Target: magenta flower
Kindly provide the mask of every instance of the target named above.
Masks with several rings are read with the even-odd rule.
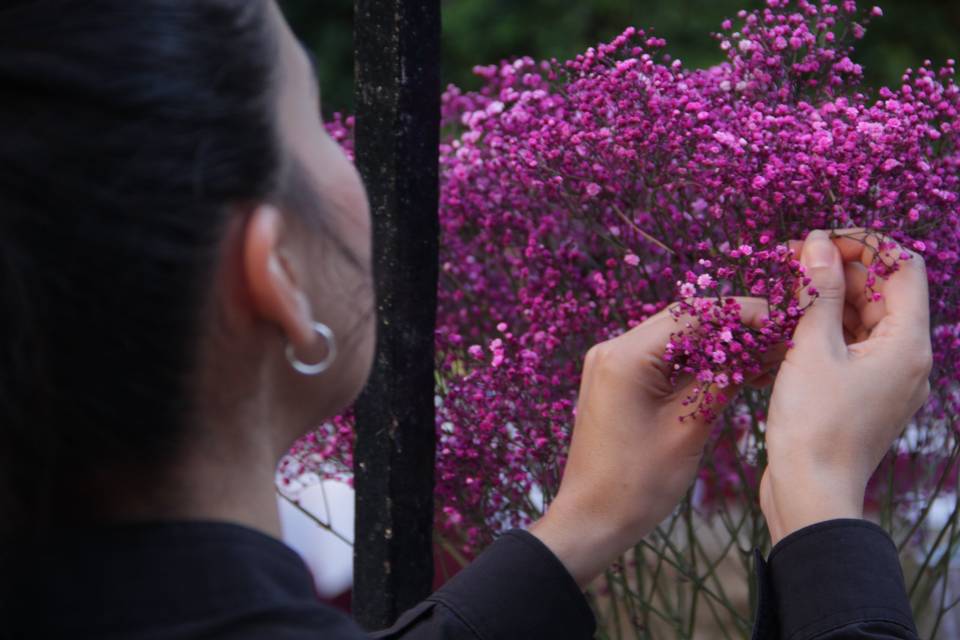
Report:
[[[720,499],[759,477],[755,472],[732,472],[733,465],[751,465],[736,449],[741,435],[762,438],[764,395],[753,390],[718,416],[714,391],[747,382],[764,371],[763,354],[789,341],[804,310],[796,294],[810,284],[788,243],[815,228],[865,228],[862,238],[881,233],[924,254],[929,274],[936,360],[931,399],[918,420],[932,429],[948,429],[960,409],[960,101],[952,60],[939,70],[930,63],[904,72],[901,85],[870,93],[862,90],[853,46],[879,8],[859,13],[853,1],[768,0],[766,7],[724,22],[717,39],[726,61],[710,69],[690,69],[664,55],[665,40],[635,28],[568,61],[520,59],[475,69],[485,85],[474,93],[450,87],[442,99],[445,137],[441,147],[441,247],[437,347],[437,525],[470,551],[498,532],[536,518],[557,490],[573,421],[581,362],[589,346],[633,327],[670,304],[678,327],[664,354],[675,376],[701,381],[688,409],[719,420],[718,437],[705,478],[707,495]],[[295,447],[287,473],[350,468],[349,416],[338,419]],[[741,325],[735,295],[756,295],[769,301],[770,319],[758,330]],[[876,283],[897,268],[896,260],[877,259],[869,267],[865,295],[877,296]],[[350,155],[352,119],[336,117],[328,127]]]

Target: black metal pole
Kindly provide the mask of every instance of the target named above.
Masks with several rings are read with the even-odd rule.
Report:
[[[355,0],[356,112],[356,160],[369,192],[374,222],[375,279],[378,302],[378,342],[374,372],[356,407],[357,439],[355,452],[356,524],[353,613],[366,629],[383,628],[430,593],[433,578],[432,541],[435,440],[434,411],[434,338],[438,268],[438,159],[440,91],[440,0]]]

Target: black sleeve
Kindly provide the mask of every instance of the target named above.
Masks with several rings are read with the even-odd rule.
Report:
[[[766,564],[756,553],[759,596],[753,639],[758,640],[853,640],[859,638],[874,640],[908,639],[917,640],[918,636],[907,597],[896,547],[886,531],[868,521],[843,519],[819,523],[797,531],[780,541],[773,549]]]
[[[391,629],[374,634],[373,638],[415,640],[453,639],[486,640],[555,640],[559,638],[574,640],[593,638],[595,620],[583,594],[570,574],[556,556],[536,537],[522,530],[513,530],[503,535],[473,562],[420,605],[405,613]]]

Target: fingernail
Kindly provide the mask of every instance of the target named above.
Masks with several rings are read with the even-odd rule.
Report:
[[[837,251],[826,232],[822,230],[814,230],[809,233],[805,242],[804,249],[805,261],[808,267],[813,268],[829,267],[836,260]]]

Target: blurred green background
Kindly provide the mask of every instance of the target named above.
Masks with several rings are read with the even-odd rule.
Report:
[[[710,37],[725,17],[733,17],[739,9],[761,6],[759,0],[443,0],[443,80],[469,89],[477,86],[470,70],[475,66],[525,54],[538,58],[568,58],[601,41],[610,40],[628,26],[652,28],[669,42],[668,51],[690,66],[701,67],[721,61],[716,42]],[[960,0],[875,0],[886,14],[872,24],[856,58],[866,67],[867,81],[874,86],[897,83],[903,70],[928,58],[937,63],[960,54]],[[280,0],[297,35],[316,54],[321,79],[325,113],[353,109],[352,0]],[[870,3],[860,2],[862,8],[869,8]]]

